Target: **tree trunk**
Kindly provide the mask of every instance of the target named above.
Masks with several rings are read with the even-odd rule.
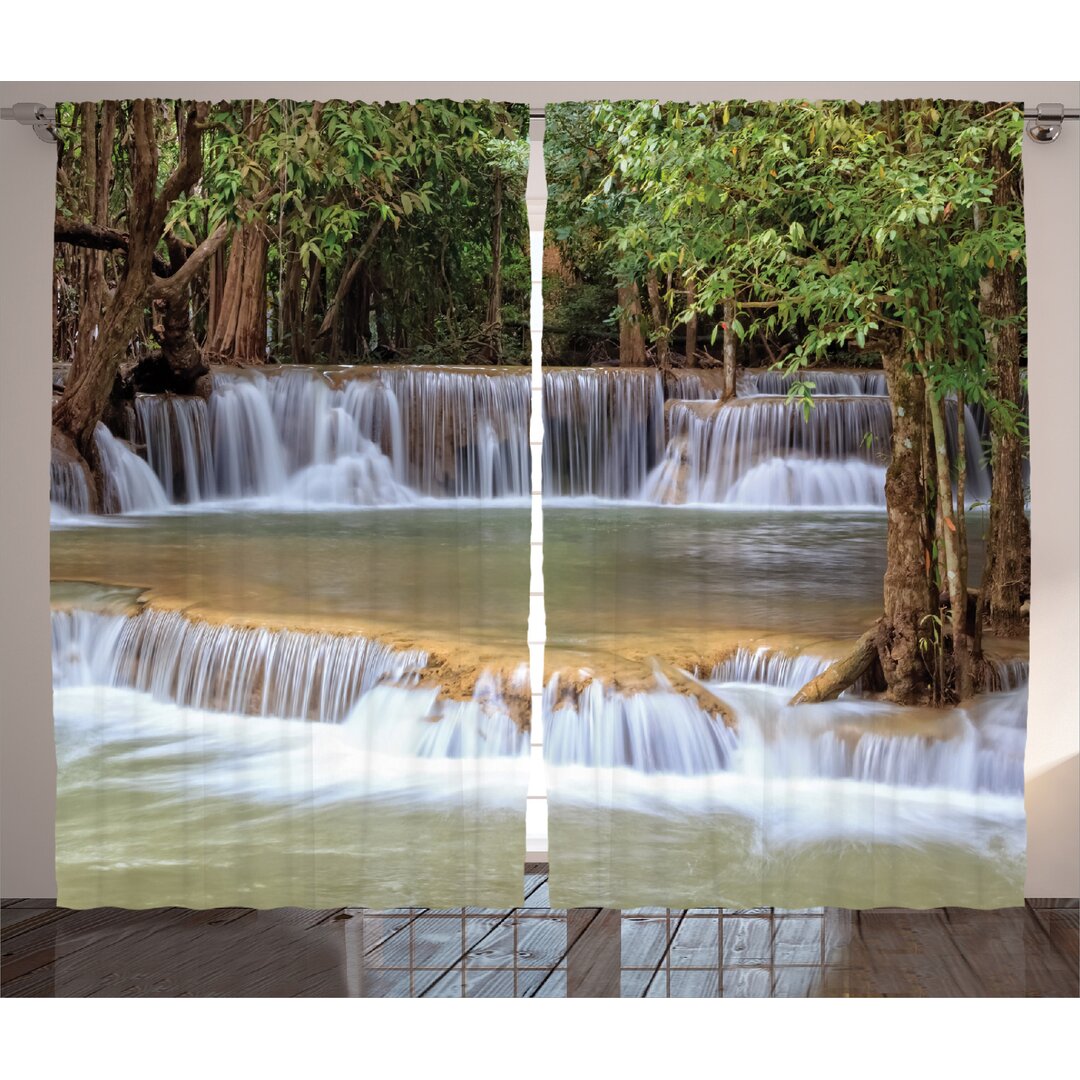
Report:
[[[653,329],[657,351],[658,367],[666,373],[670,368],[669,331],[662,313],[662,303],[658,279],[654,270],[650,269],[647,274],[647,290],[650,306]]]
[[[108,199],[112,181],[112,161],[116,122],[116,102],[105,102],[102,107],[99,130],[98,106],[94,103],[82,104],[83,210],[92,229],[99,232],[108,231]],[[85,365],[98,330],[106,295],[104,247],[87,248],[79,252],[79,315],[76,333],[75,354]]]
[[[496,169],[494,179],[491,231],[491,243],[492,263],[489,284],[489,298],[486,323],[487,338],[486,359],[497,363],[503,356],[502,327],[502,224],[503,180],[500,170]]]
[[[944,401],[926,386],[926,399],[933,430],[936,492],[941,521],[940,537],[945,557],[945,590],[948,597],[952,643],[953,678],[957,698],[962,701],[970,697],[972,692],[971,681],[970,644],[966,630],[967,590],[962,568],[959,540],[959,526],[953,500],[953,492],[947,446]],[[962,418],[958,417],[958,439],[963,440]]]
[[[208,284],[207,290],[208,296],[207,327],[205,340],[208,344],[215,334],[217,326],[221,318],[223,297],[227,266],[225,250],[223,246],[215,252],[209,263]]]
[[[140,98],[131,104],[132,135],[128,151],[130,190],[126,254],[114,292],[107,302],[91,345],[76,355],[62,395],[53,410],[53,423],[74,442],[77,448],[90,465],[96,481],[101,484],[93,438],[96,426],[105,412],[118,367],[141,320],[153,275],[155,250],[163,235],[167,212],[177,197],[192,186],[202,170],[201,134],[206,114],[206,105],[190,105],[178,166],[158,188],[158,148],[155,128],[156,102]]]
[[[266,280],[269,239],[267,226],[260,208],[238,227],[232,237],[219,299],[206,343],[206,353],[209,358],[227,363],[248,364],[263,364],[267,355],[267,307]],[[244,107],[244,137],[254,143],[261,135],[265,126],[265,117],[255,115],[254,106],[250,103]]]
[[[909,369],[898,347],[883,350],[883,361],[892,409],[892,437],[891,458],[886,477],[887,531],[887,563],[883,585],[884,616],[877,637],[878,652],[889,699],[900,704],[915,704],[926,699],[931,658],[925,654],[926,618],[935,611],[929,576],[929,554],[924,513],[925,501],[925,481],[922,465],[925,413],[925,391],[922,377]]]
[[[722,401],[730,400],[736,396],[737,371],[737,337],[734,327],[736,316],[736,304],[734,298],[729,298],[724,301],[723,350],[723,369],[724,377]]]
[[[314,255],[308,255],[307,279],[304,291],[304,305],[303,328],[301,347],[296,355],[297,362],[310,363],[314,360],[317,325],[317,313],[321,306],[323,295],[323,265]]]
[[[983,579],[984,606],[995,634],[1012,637],[1024,634],[1024,619],[1020,607],[1030,595],[1030,527],[1024,508],[1023,468],[1024,448],[1022,439],[998,409],[990,410],[992,483],[987,541],[987,563]],[[980,310],[987,324],[987,338],[994,397],[1019,411],[1021,400],[1021,351],[1020,318],[1023,308],[1022,284],[1017,263],[1007,259],[980,279]],[[991,153],[998,175],[993,198],[997,206],[1019,198],[1018,175],[1006,152],[995,147]]]
[[[279,338],[279,346],[287,350],[289,358],[297,363],[303,329],[302,287],[303,281],[303,265],[298,253],[290,251],[286,257],[286,267],[282,287]]]
[[[697,345],[698,315],[694,306],[696,298],[696,287],[693,279],[687,279],[685,283],[686,303],[687,309],[690,313],[686,323],[686,335],[685,354],[688,367],[696,367],[695,360]]]
[[[619,349],[619,358],[620,366],[643,366],[645,362],[645,343],[641,325],[642,314],[639,289],[636,282],[618,287],[619,323],[620,344]]]
[[[267,329],[266,271],[267,267],[268,239],[264,223],[257,219],[239,226],[232,239],[220,304],[206,348],[209,357],[225,363],[260,364],[266,361]]]

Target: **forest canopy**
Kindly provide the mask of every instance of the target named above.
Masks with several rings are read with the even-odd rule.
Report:
[[[524,351],[529,280],[523,195],[527,165],[527,108],[499,103],[432,101],[387,104],[269,101],[194,106],[174,100],[148,102],[146,123],[136,125],[136,102],[65,104],[58,110],[59,149],[55,360],[73,361],[79,346],[80,319],[97,320],[101,297],[86,285],[88,276],[101,276],[105,292],[114,291],[124,270],[125,240],[134,226],[129,210],[141,154],[153,159],[153,188],[160,197],[185,159],[199,161],[169,193],[161,234],[153,239],[154,275],[167,280],[194,257],[199,263],[186,278],[191,333],[208,359],[244,363],[421,359],[431,362],[521,361]],[[150,289],[126,347],[131,360],[164,346],[160,299]],[[197,146],[187,136],[197,127]]]

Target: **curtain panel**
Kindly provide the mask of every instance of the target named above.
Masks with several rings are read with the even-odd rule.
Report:
[[[547,123],[548,208],[545,265],[545,520],[547,643],[544,725],[550,806],[550,892],[557,906],[782,908],[964,905],[981,908],[1023,903],[1025,831],[1023,795],[1029,583],[1020,112],[1016,106],[948,101],[671,103],[608,101],[551,106]]]
[[[58,785],[57,869],[62,906],[437,906],[521,902],[529,688],[525,627],[528,601],[529,377],[524,368],[529,280],[524,195],[528,109],[508,103],[432,101],[393,103],[254,101],[213,104],[156,100],[61,105],[59,112],[54,355],[52,610]]]
[[[531,741],[533,791],[547,792],[551,903],[560,908],[998,907],[1022,902],[1025,841],[1023,787],[1030,580],[1021,112],[1015,105],[949,101],[569,102],[546,109],[542,349],[530,354],[527,106],[493,102],[203,102],[139,100],[60,105],[53,296],[52,601],[59,903],[68,906],[506,907],[521,903]],[[543,537],[545,663],[529,674],[530,537]],[[542,501],[535,502],[530,430],[533,395],[542,403]]]

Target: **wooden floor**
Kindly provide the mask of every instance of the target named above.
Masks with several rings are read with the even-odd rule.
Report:
[[[46,900],[18,899],[2,901],[2,995],[7,996],[221,996],[512,997],[1078,996],[1078,909],[1075,901],[1030,901],[1026,907],[987,911],[961,909],[846,911],[837,909],[728,911],[719,909],[610,911],[548,909],[546,864],[526,866],[526,906],[512,910],[338,909],[333,911],[224,909],[66,910]]]

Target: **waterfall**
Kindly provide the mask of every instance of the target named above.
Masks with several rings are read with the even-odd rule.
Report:
[[[105,480],[104,493],[105,510],[109,513],[123,513],[137,511],[155,512],[167,509],[169,504],[165,491],[151,467],[122,441],[114,436],[104,424],[98,423],[94,437]]]
[[[54,685],[61,688],[80,686],[127,687],[147,692],[160,700],[228,713],[341,722],[365,692],[384,680],[396,680],[427,665],[427,654],[420,650],[398,650],[363,636],[220,625],[192,619],[180,612],[148,610],[135,615],[111,615],[82,609],[52,613]]]
[[[808,369],[795,373],[769,369],[765,370],[747,370],[740,373],[739,396],[776,395],[787,395],[794,383],[799,382],[810,385],[812,396],[887,396],[887,386],[884,374],[881,370],[853,371],[823,371]]]
[[[1029,677],[1029,660],[1022,658],[1014,658],[1007,660],[1003,660],[987,657],[986,661],[990,674],[990,689],[996,691],[1006,691],[1018,689],[1027,686]]]
[[[284,508],[293,507],[302,509],[314,506],[367,507],[405,505],[416,501],[415,493],[395,479],[393,465],[371,442],[365,442],[355,452],[336,457],[332,462],[310,465],[290,478],[275,505]]]
[[[530,376],[524,373],[400,367],[358,368],[329,373],[307,368],[215,373],[209,402],[170,395],[139,395],[135,405],[135,435],[146,447],[147,460],[171,502],[197,503],[254,498],[290,509],[298,507],[394,505],[413,502],[419,497],[496,499],[527,496],[530,489],[529,422]]]
[[[417,649],[399,650],[360,635],[225,626],[189,618],[181,612],[147,610],[131,615],[76,609],[52,611],[53,684],[57,692],[91,691],[101,696],[111,690],[140,691],[165,704],[219,714],[224,724],[242,716],[341,725],[344,739],[364,749],[400,756],[435,759],[521,756],[527,752],[528,734],[515,724],[505,700],[508,689],[522,695],[528,684],[527,667],[508,678],[486,671],[477,679],[469,701],[440,700],[438,687],[420,688],[415,675],[428,664],[428,653]]]
[[[529,419],[532,387],[528,373],[498,369],[431,368],[399,365],[323,371],[305,367],[215,373],[209,399],[171,395],[137,395],[131,415],[131,439],[145,448],[146,462],[109,435],[105,442],[106,512],[247,500],[268,509],[403,505],[430,498],[495,500],[526,497],[530,490]],[[805,418],[802,405],[785,397],[795,377],[779,370],[740,370],[737,398],[721,405],[722,371],[593,368],[547,370],[543,382],[545,495],[757,507],[882,507],[892,421],[881,371],[805,371],[798,377],[813,383],[814,406]],[[987,499],[990,485],[985,449],[988,422],[980,410],[967,408],[959,426],[954,402],[946,412],[951,456],[955,457],[961,425],[968,464],[967,491],[974,502]],[[90,503],[83,479],[62,463],[53,469],[54,502],[77,513]]]
[[[90,494],[86,469],[81,461],[60,457],[54,452],[50,467],[50,501],[55,513],[56,508],[75,514],[87,514],[90,509]]]
[[[213,497],[216,492],[211,458],[208,406],[203,398],[171,395],[140,395],[135,398],[135,439],[146,446],[148,463],[160,481],[170,503],[190,503]]]
[[[750,781],[844,780],[898,787],[941,788],[959,792],[1018,796],[1023,790],[1026,689],[984,695],[938,719],[938,726],[923,734],[908,734],[907,709],[884,702],[846,698],[814,705],[788,706],[790,688],[747,682],[710,684],[734,712],[737,728],[729,729],[689,697],[665,689],[625,694],[593,679],[579,694],[562,692],[556,675],[545,689],[545,759],[548,765],[630,769],[643,774],[661,773],[689,777],[720,773]]]
[[[965,406],[963,421],[963,434],[965,453],[966,477],[965,488],[967,501],[983,501],[989,498],[991,487],[991,479],[989,467],[989,420],[981,409],[978,418],[971,407]],[[957,401],[950,398],[946,403],[946,434],[947,450],[951,461],[956,461],[958,442]]]
[[[604,369],[556,369],[544,373],[544,491],[551,496],[591,496],[614,499],[638,497],[647,476],[660,457],[664,441],[663,386],[659,371]]]
[[[211,398],[211,421],[213,462],[216,481],[215,496],[233,498],[251,495],[271,495],[282,490],[287,480],[286,455],[272,409],[270,380],[260,374],[254,374],[249,378],[234,376],[214,376]]]
[[[803,654],[793,655],[766,648],[760,648],[753,651],[740,647],[728,657],[714,666],[708,680],[713,683],[734,682],[749,682],[793,689],[800,688],[825,670],[829,665],[829,661],[817,656]]]
[[[409,441],[407,475],[409,485],[424,494],[490,499],[508,496],[526,497],[530,489],[530,463],[528,437],[531,390],[529,374],[449,371],[402,366],[380,369],[379,378],[393,394],[400,411],[400,424]]]
[[[753,467],[733,484],[724,501],[727,505],[754,507],[844,507],[849,509],[885,506],[885,467],[854,459],[840,462],[774,458]]]
[[[627,767],[649,772],[691,775],[726,771],[737,748],[737,736],[721,722],[703,711],[690,697],[674,692],[622,694],[608,690],[600,680],[592,680],[577,698],[560,698],[559,680],[555,675],[545,690],[545,763],[554,766],[574,764],[600,768]]]
[[[883,396],[888,393],[884,373],[880,370],[828,371],[808,369],[795,374],[780,370],[739,368],[736,374],[736,396],[742,397],[787,395],[795,381],[809,385],[811,396]],[[719,367],[705,370],[677,369],[667,373],[667,398],[679,400],[708,400],[720,398],[723,392],[723,371]]]
[[[779,506],[844,505],[883,505],[884,469],[880,459],[888,453],[891,424],[889,399],[863,395],[855,398],[820,398],[807,414],[801,403],[779,398],[748,398],[726,403],[672,401],[668,406],[669,440],[665,458],[644,484],[643,497],[654,502],[733,503]],[[874,485],[880,480],[880,494]]]
[[[471,701],[439,700],[436,689],[408,690],[388,685],[378,686],[362,698],[345,721],[346,732],[364,745],[375,746],[384,752],[406,757],[447,758],[517,757],[527,752],[528,736],[513,723],[503,702],[501,681],[490,673],[478,679]]]

